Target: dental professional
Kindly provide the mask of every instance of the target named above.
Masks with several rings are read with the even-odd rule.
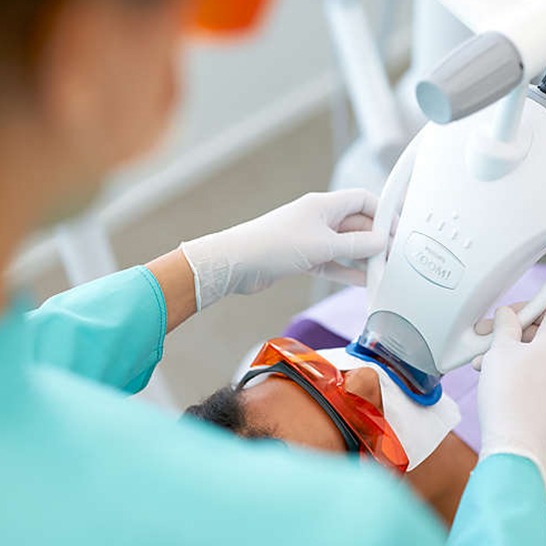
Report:
[[[173,59],[180,46],[180,26],[214,30],[248,26],[263,3],[256,0],[20,0],[0,4],[0,269],[0,517],[0,545],[141,545],[254,544],[257,536],[262,545],[295,544],[398,544],[443,545],[447,537],[442,526],[398,481],[374,465],[317,456],[233,438],[190,420],[179,423],[125,397],[144,388],[161,358],[164,336],[188,317],[230,293],[255,293],[283,276],[306,271],[357,283],[365,280],[361,270],[339,266],[338,259],[364,260],[384,245],[369,230],[374,210],[374,198],[362,191],[309,195],[251,222],[187,243],[145,266],[135,267],[54,297],[37,310],[28,312],[21,290],[7,275],[8,265],[23,238],[32,230],[76,213],[89,201],[107,172],[120,163],[149,148],[160,133],[176,96]],[[516,325],[499,326],[495,348],[484,360],[481,400],[486,451],[468,486],[451,539],[455,545],[543,543],[545,494],[541,471],[545,467],[546,413],[543,407],[546,367],[535,364],[546,356],[546,334],[537,336],[537,345],[521,346]]]

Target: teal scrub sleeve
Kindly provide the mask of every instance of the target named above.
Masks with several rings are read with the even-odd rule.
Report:
[[[0,545],[88,546],[400,546],[445,546],[446,532],[426,507],[404,486],[374,464],[363,465],[340,458],[329,458],[289,449],[266,441],[245,441],[186,419],[178,423],[135,401],[115,398],[116,393],[44,365],[36,368],[29,397],[19,391],[17,415],[0,417],[9,431],[9,439],[3,438],[0,472],[3,493],[0,499]]]
[[[146,267],[138,266],[97,280],[52,297],[38,309],[27,314],[26,318],[31,338],[32,357],[33,362],[47,362],[85,377],[122,390],[131,394],[138,392],[146,386],[157,364],[162,357],[167,320],[165,300],[161,288],[152,273]]]
[[[495,546],[546,546],[546,489],[539,470],[533,462],[520,456],[499,454],[488,457],[478,464],[470,479],[460,505],[448,542],[449,546],[476,546],[480,545]]]
[[[284,447],[273,442],[244,440],[186,417],[179,422],[147,405],[64,370],[55,364],[27,362],[28,330],[19,312],[0,319],[0,542],[1,546],[213,546],[308,546],[381,546],[394,545],[445,546],[446,532],[427,508],[401,483],[378,466],[343,457],[328,457]]]

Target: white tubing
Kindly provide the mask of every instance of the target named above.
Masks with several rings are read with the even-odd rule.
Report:
[[[325,0],[326,15],[331,27],[333,41],[361,134],[365,134],[371,148],[375,153],[388,170],[404,144],[404,132],[397,109],[396,102],[392,91],[377,47],[374,41],[362,3],[358,0]]]

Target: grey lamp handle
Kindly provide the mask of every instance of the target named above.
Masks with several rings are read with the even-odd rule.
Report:
[[[504,96],[522,82],[524,74],[524,66],[519,52],[510,40],[502,34],[495,32],[488,32],[476,36],[465,42],[445,58],[432,72],[429,76],[418,84],[416,92],[419,105],[428,118],[440,124],[445,124],[465,117],[493,103]]]

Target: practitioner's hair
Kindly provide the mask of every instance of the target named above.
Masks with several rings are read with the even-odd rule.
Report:
[[[57,17],[64,7],[72,3],[79,2],[96,1],[98,0],[1,0],[0,5],[0,80],[3,92],[7,85],[15,83],[27,88],[35,75],[40,58],[49,39]],[[129,6],[139,7],[160,3],[164,0],[101,0],[105,2],[119,1]]]
[[[29,77],[46,42],[48,34],[56,15],[65,2],[74,0],[6,0],[0,3],[0,74],[3,82],[5,77]]]

